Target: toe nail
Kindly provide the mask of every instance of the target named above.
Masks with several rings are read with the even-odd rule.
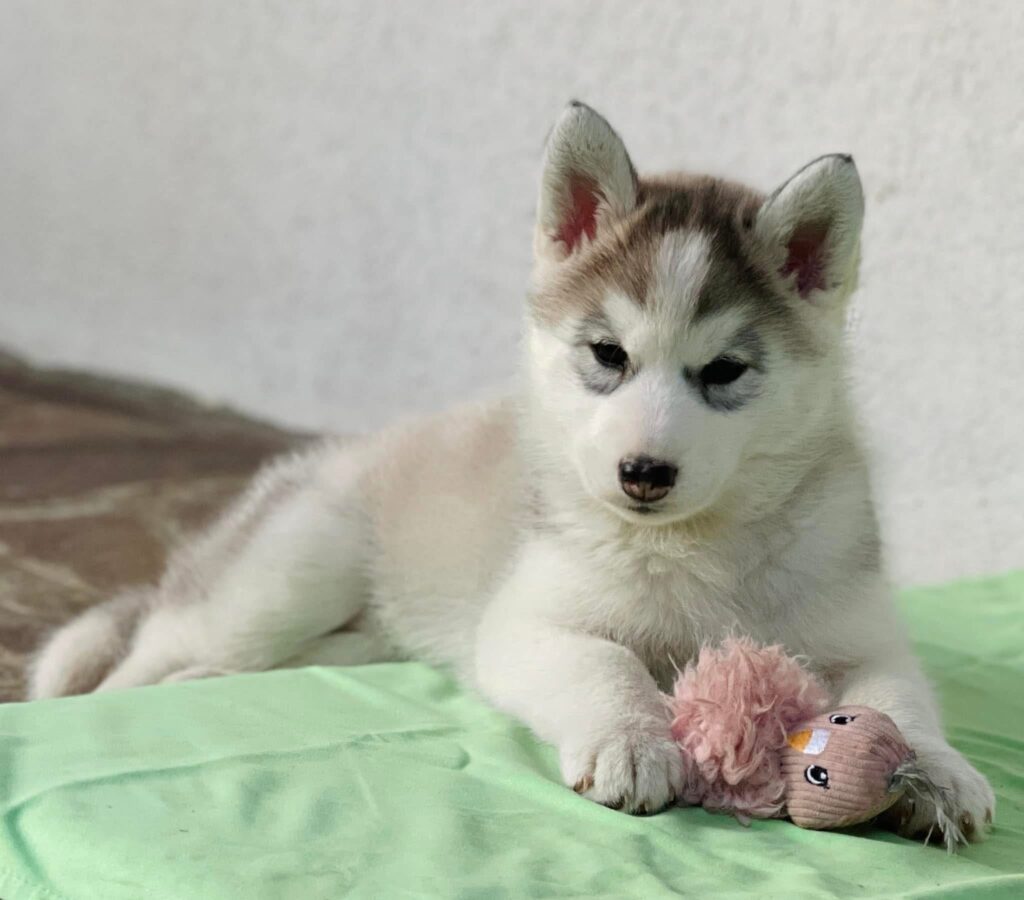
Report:
[[[593,780],[592,776],[588,774],[580,778],[573,787],[573,790],[578,793],[583,793],[589,790],[593,785]]]

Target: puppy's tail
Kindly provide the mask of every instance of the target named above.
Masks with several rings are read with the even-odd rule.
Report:
[[[36,700],[87,693],[93,691],[127,653],[136,627],[152,596],[152,588],[128,591],[86,611],[53,633],[37,652],[28,669],[27,699]]]

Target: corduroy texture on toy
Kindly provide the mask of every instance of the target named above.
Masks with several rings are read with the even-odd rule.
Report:
[[[673,717],[672,731],[683,755],[686,781],[680,801],[712,810],[732,812],[741,817],[768,818],[784,814],[786,783],[781,771],[780,756],[791,730],[822,712],[829,701],[828,693],[798,661],[786,655],[780,646],[763,647],[746,638],[729,638],[718,648],[706,647],[679,675],[669,702]]]
[[[873,709],[846,705],[803,723],[799,732],[791,733],[781,753],[781,773],[787,784],[786,813],[795,824],[805,828],[839,828],[864,822],[895,804],[906,788],[902,772],[917,771],[913,764],[915,755],[890,717]],[[810,767],[815,770],[809,778]]]

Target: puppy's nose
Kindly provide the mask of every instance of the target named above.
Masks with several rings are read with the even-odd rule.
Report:
[[[627,457],[619,462],[619,479],[623,490],[630,498],[643,502],[653,502],[664,498],[674,486],[679,469],[673,464],[642,455],[634,457]]]

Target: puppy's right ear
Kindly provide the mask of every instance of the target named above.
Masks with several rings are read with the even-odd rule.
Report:
[[[626,215],[636,207],[638,193],[637,176],[622,141],[605,119],[585,104],[573,101],[561,115],[549,137],[545,151],[534,246],[536,261],[561,262],[582,248],[612,221]]]

